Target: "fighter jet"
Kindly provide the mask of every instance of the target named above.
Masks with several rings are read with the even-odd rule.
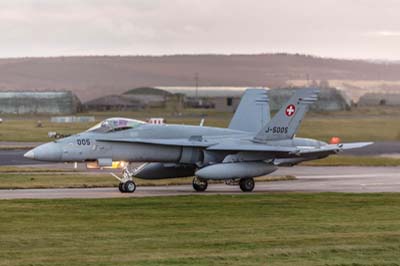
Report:
[[[124,118],[110,118],[105,120],[84,132],[41,145],[27,152],[24,156],[31,159],[58,162],[85,162],[89,168],[107,168],[119,163],[123,167],[122,176],[113,175],[119,180],[119,190],[124,193],[131,193],[136,190],[135,177],[146,179],[158,179],[194,176],[192,184],[195,191],[201,192],[207,190],[208,180],[224,180],[226,184],[239,185],[242,192],[252,192],[255,186],[254,177],[266,175],[276,171],[279,166],[295,165],[304,161],[323,158],[347,149],[359,148],[372,144],[367,142],[332,144],[312,139],[294,137],[310,105],[317,101],[318,89],[298,89],[271,120],[267,90],[261,89],[248,89],[243,96],[228,128],[172,124],[156,125],[137,120]],[[135,169],[130,165],[134,162],[144,162]]]

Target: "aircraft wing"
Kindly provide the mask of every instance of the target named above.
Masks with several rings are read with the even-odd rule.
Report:
[[[199,147],[207,147],[211,145],[215,144],[215,142],[211,142],[203,141],[188,139],[147,139],[133,138],[131,139],[97,139],[95,140],[100,142],[127,143],[131,143],[152,144],[157,145],[176,146],[180,146]]]

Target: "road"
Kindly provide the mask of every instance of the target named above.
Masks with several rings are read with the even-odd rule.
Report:
[[[283,168],[279,169],[274,175],[295,175],[297,180],[288,181],[260,182],[256,183],[255,193],[294,192],[353,192],[357,193],[386,192],[400,192],[400,167],[309,167],[297,166],[299,167]],[[201,195],[220,194],[243,194],[237,186],[229,186],[222,184],[210,184],[207,192],[201,193],[195,193],[190,185],[138,187],[135,193],[131,194],[122,194],[115,188],[49,189],[29,189],[7,190],[0,190],[0,199],[47,199],[70,198],[105,198],[128,197],[142,197],[165,196],[201,194]]]

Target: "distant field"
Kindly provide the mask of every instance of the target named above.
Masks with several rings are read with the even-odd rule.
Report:
[[[285,194],[218,196],[197,196],[80,200],[0,200],[0,265],[9,266],[34,265],[48,266],[59,265],[71,266],[86,265],[136,265],[140,266],[163,265],[228,265],[232,266],[287,265],[398,265],[400,250],[400,194]]]
[[[307,115],[303,123],[297,136],[315,138],[327,141],[333,136],[339,136],[344,141],[386,141],[400,140],[400,108],[363,108],[355,109],[351,111],[318,113],[311,113]],[[49,123],[49,117],[32,117],[28,116],[24,119],[14,116],[8,116],[0,126],[0,141],[27,142],[39,142],[50,141],[46,134],[50,131],[54,131],[66,134],[71,134],[81,132],[89,128],[99,121],[109,117],[125,117],[145,120],[151,117],[162,117],[166,118],[167,123],[171,123],[193,125],[198,125],[203,117],[205,118],[205,126],[227,127],[233,114],[228,112],[216,112],[215,110],[203,109],[192,109],[186,110],[179,116],[174,115],[162,110],[153,110],[138,112],[103,112],[84,114],[85,115],[94,115],[98,121],[94,123],[73,123],[69,124]],[[42,121],[43,127],[37,127],[37,120]]]
[[[30,173],[0,173],[0,189],[34,188],[64,188],[101,187],[109,187],[118,185],[118,181],[110,175],[102,174],[69,173],[59,173],[55,172],[39,173],[32,172]]]
[[[358,141],[393,141],[400,140],[400,117],[396,118],[392,117],[364,117],[366,118],[358,117],[357,118],[351,117],[346,118],[344,117],[327,117],[321,118],[309,118],[304,121],[297,136],[315,138],[321,140],[328,141],[333,136],[339,136],[343,142]]]
[[[354,80],[350,79],[334,80],[331,79],[328,81],[330,85],[339,87],[344,85],[342,84],[348,84],[357,87],[373,90],[379,91],[386,90],[383,88],[379,88],[382,87],[389,87],[400,86],[400,80]],[[311,81],[305,80],[288,80],[287,83],[292,85],[295,86],[307,86],[310,82]]]
[[[24,142],[51,141],[48,137],[48,132],[51,131],[61,132],[64,134],[71,134],[83,131],[87,129],[90,125],[83,123],[74,123],[68,124],[50,123],[48,119],[39,119],[42,121],[43,127],[37,127],[37,120],[33,119],[19,120],[14,120],[6,119],[0,126],[0,141]]]
[[[337,80],[331,79],[328,81],[331,86],[338,88],[343,89],[350,98],[356,102],[358,102],[359,98],[366,93],[398,93],[400,88],[400,80],[367,80],[341,79]],[[308,86],[311,82],[308,80],[290,80],[285,83],[292,86]]]

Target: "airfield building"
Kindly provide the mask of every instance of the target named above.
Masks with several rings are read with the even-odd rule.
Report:
[[[76,95],[69,91],[24,91],[26,92],[18,91],[3,92],[0,92],[0,113],[7,114],[56,114],[54,115],[63,114],[74,114],[80,110],[81,106],[80,101]]]
[[[213,108],[218,111],[235,111],[240,101],[240,98],[243,93],[248,87],[166,87],[158,87],[172,93],[178,92],[185,94],[185,107],[204,108]],[[315,111],[330,111],[347,110],[351,108],[351,99],[343,92],[334,88],[321,88],[318,101],[309,108]],[[281,105],[287,101],[291,96],[296,88],[280,88],[278,89],[270,89],[268,93],[270,100],[271,111],[275,111],[279,110]]]
[[[393,93],[367,93],[360,97],[358,104],[360,106],[400,106],[400,93],[395,94]]]
[[[111,95],[105,96],[89,101],[84,104],[84,110],[107,111],[112,110],[116,111],[121,110],[121,111],[138,110],[146,108],[166,108],[166,109],[179,112],[183,107],[183,95],[178,93],[174,94],[160,89],[148,87],[142,87],[130,90],[120,95]]]
[[[169,99],[167,98],[173,95],[173,94],[167,91],[156,88],[148,87],[140,87],[128,91],[122,94],[123,97],[140,102],[146,106],[147,107],[156,107],[160,108],[165,107],[166,101]]]
[[[121,95],[109,95],[98,98],[92,100],[84,103],[83,108],[90,111],[119,111],[138,110],[142,109],[145,105],[139,101],[134,99],[130,99]]]
[[[351,99],[343,92],[335,88],[321,88],[318,96],[318,100],[314,104],[310,106],[310,109],[314,111],[331,111],[350,110],[351,106]],[[270,109],[273,111],[278,111],[281,107],[291,96],[296,88],[280,88],[278,89],[273,89],[269,90],[268,94],[270,99]]]
[[[234,112],[237,108],[243,93],[248,87],[193,87],[187,86],[185,87],[156,87],[158,88],[146,87],[138,88],[128,91],[121,95],[111,95],[92,100],[84,104],[86,110],[95,110],[99,111],[116,110],[136,110],[146,108],[161,108],[178,113],[184,108],[207,108],[222,112]],[[346,110],[351,108],[351,101],[343,92],[333,88],[323,88],[319,96],[319,100],[310,108],[315,111],[327,111]],[[281,105],[290,98],[296,88],[281,88],[269,90],[269,94],[271,110],[275,111],[279,109]]]
[[[184,95],[184,106],[188,108],[210,108],[214,109],[218,111],[229,112],[234,112],[236,109],[240,101],[240,99],[243,93],[248,87],[237,87],[215,86],[204,86],[196,87],[192,86],[170,87],[159,87],[158,88],[173,94],[180,94]]]

